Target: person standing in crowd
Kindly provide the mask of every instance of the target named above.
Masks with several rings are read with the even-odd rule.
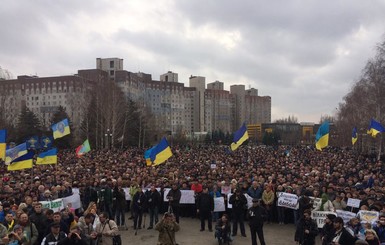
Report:
[[[265,189],[262,194],[262,200],[265,208],[268,214],[267,220],[268,224],[272,221],[272,217],[273,205],[275,197],[274,191],[272,189],[270,185],[266,185],[265,188]]]
[[[278,201],[279,193],[281,192],[285,192],[285,190],[282,185],[279,185],[277,188],[275,198],[276,199],[274,203],[276,204],[277,213],[278,219],[278,223],[281,225],[283,225],[285,220],[285,214],[286,208],[277,205]]]
[[[236,189],[234,194],[230,197],[229,203],[232,204],[232,208],[233,222],[232,236],[236,236],[237,234],[238,224],[239,222],[242,237],[246,237],[244,222],[244,212],[247,208],[247,200],[245,196],[243,195],[239,189]]]
[[[12,233],[11,231],[8,235],[9,242],[6,244],[11,245],[15,245],[24,244],[26,241],[26,236],[24,233],[23,227],[20,225],[15,225],[15,226]]]
[[[136,193],[139,189],[139,186],[137,182],[133,182],[130,187],[129,189],[129,193],[131,197],[131,199],[132,201],[132,199]],[[133,202],[131,201],[130,204],[131,217],[128,219],[133,219],[134,217],[133,206]]]
[[[113,196],[115,200],[115,206],[114,204],[115,214],[115,219],[118,226],[124,227],[125,225],[125,216],[126,202],[124,189],[122,187],[120,183],[116,185],[113,192]]]
[[[381,213],[377,222],[374,226],[373,228],[377,234],[380,241],[380,245],[385,244],[385,214],[383,213]]]
[[[179,224],[179,217],[181,193],[177,185],[177,183],[173,183],[172,188],[167,195],[167,199],[169,200],[169,210],[170,208],[175,217],[176,222]]]
[[[68,236],[58,242],[57,245],[88,245],[81,232],[81,231],[77,225],[76,225],[72,227]],[[109,244],[107,243],[102,243],[105,244]]]
[[[7,229],[10,233],[11,232],[16,224],[16,221],[14,215],[13,216],[12,212],[8,212],[7,214],[6,212],[5,218],[5,222],[4,220],[3,224]]]
[[[178,223],[176,222],[175,217],[173,214],[166,212],[163,217],[161,221],[155,225],[155,230],[159,231],[158,242],[158,244],[165,245],[174,245],[176,244],[175,233],[179,231],[180,227]]]
[[[266,245],[264,237],[263,228],[264,221],[267,217],[267,213],[265,209],[260,204],[260,200],[255,198],[253,198],[252,203],[253,201],[253,205],[248,211],[247,216],[248,216],[251,235],[252,245],[257,245],[257,240],[256,236],[258,235],[259,240],[261,244],[262,245]]]
[[[318,211],[325,211],[334,212],[335,210],[335,209],[332,203],[328,198],[328,195],[325,193],[321,195],[321,201],[320,205],[319,205],[313,210]]]
[[[41,203],[37,203],[34,207],[34,211],[29,217],[30,221],[35,224],[36,227],[38,231],[39,237],[38,235],[37,243],[40,244],[43,239],[45,235],[46,228],[45,223],[46,225],[46,216],[43,214],[42,209],[42,205]]]
[[[158,221],[158,216],[159,210],[162,200],[161,201],[161,196],[159,192],[155,187],[154,185],[151,185],[151,189],[146,192],[147,199],[149,212],[150,219],[150,223],[148,229],[153,229],[154,222],[155,220],[155,224],[157,224],[159,220]]]
[[[342,196],[338,195],[337,195],[335,199],[332,203],[336,211],[337,210],[345,210],[345,209],[347,206],[346,202],[343,200]]]
[[[20,216],[19,224],[23,227],[23,229],[26,233],[26,244],[30,245],[34,245],[36,242],[38,238],[38,231],[35,225],[31,222],[30,221],[27,214],[23,213]]]
[[[315,245],[315,239],[318,233],[318,228],[316,223],[311,217],[311,212],[309,209],[305,210],[297,225],[295,235],[295,241],[299,243],[301,245]]]
[[[324,226],[323,227],[321,231],[321,235],[322,245],[330,245],[335,233],[333,222],[336,217],[336,216],[332,214],[328,214],[326,217]]]
[[[368,244],[369,245],[379,245],[380,243],[378,237],[376,233],[373,229],[366,229],[364,235],[365,233],[365,240]]]
[[[217,185],[214,185],[212,191],[209,192],[211,197],[214,198],[218,198],[222,196],[220,190],[219,190]],[[212,221],[216,223],[219,218],[219,212],[214,212],[213,210]]]
[[[211,233],[212,231],[212,213],[214,209],[214,200],[212,196],[210,196],[208,187],[206,185],[203,189],[202,193],[200,194],[196,200],[197,213],[199,214],[200,219],[201,223],[201,227],[200,231],[204,231],[205,229],[205,221],[207,218],[208,222],[208,228]]]
[[[136,193],[133,198],[132,203],[133,201],[134,224],[134,229],[141,229],[142,223],[143,213],[144,213],[147,206],[146,201],[147,203],[146,197],[142,190],[143,189],[139,187],[138,191]]]
[[[93,227],[93,215],[90,213],[88,213],[84,216],[80,217],[78,222],[77,224],[82,233],[83,234],[84,234],[86,241],[88,245],[93,245],[95,241],[94,239],[96,238],[95,235],[95,231]]]
[[[56,244],[68,236],[64,233],[65,232],[60,231],[60,223],[55,223],[55,222],[50,225],[50,233],[42,239],[41,245],[51,245]]]
[[[113,199],[112,192],[111,188],[107,185],[107,183],[105,179],[102,179],[101,182],[101,186],[99,190],[98,191],[98,202],[99,210],[103,212],[108,212],[110,218],[111,216],[112,218],[112,205]]]
[[[195,179],[192,183],[191,188],[194,192],[195,203],[200,194],[202,193],[203,189],[203,185],[196,180]],[[197,210],[196,204],[191,205],[193,206],[192,213],[192,217],[195,218],[197,214],[196,212]]]
[[[342,218],[340,217],[336,217],[333,222],[334,227],[335,231],[334,238],[333,236],[332,243],[334,245],[349,245],[354,244],[357,239],[356,237],[355,237],[348,231],[344,228],[344,223]]]
[[[102,212],[99,216],[100,222],[97,226],[95,231],[96,231],[98,241],[97,244],[108,245],[113,245],[113,236],[115,236],[119,234],[119,230],[115,221],[109,219],[108,213],[106,212]]]

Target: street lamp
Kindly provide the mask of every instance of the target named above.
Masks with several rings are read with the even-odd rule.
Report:
[[[113,142],[109,142],[109,138],[112,138],[112,131],[111,133],[109,127],[107,130],[107,133],[105,133],[106,141],[106,148],[110,149],[108,148],[110,148],[110,143],[111,143]]]

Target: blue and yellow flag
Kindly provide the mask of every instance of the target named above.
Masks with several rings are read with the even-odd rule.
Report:
[[[57,149],[55,148],[53,148],[49,150],[41,153],[38,156],[36,162],[37,165],[50,164],[57,164]]]
[[[9,164],[18,158],[28,153],[26,143],[24,143],[19,145],[18,145],[8,150],[6,150],[6,157],[5,162],[7,165]]]
[[[42,136],[40,139],[40,146],[43,148],[51,148],[53,141],[53,140],[52,136]]]
[[[159,144],[153,147],[150,154],[150,159],[153,164],[153,166],[156,166],[163,163],[164,162],[173,155],[170,148],[168,143],[165,137],[163,137]]]
[[[4,130],[0,130],[0,159],[1,159],[5,160],[6,156],[6,144],[7,130],[3,129]]]
[[[231,150],[234,151],[245,141],[249,138],[247,130],[245,123],[243,123],[243,124],[239,130],[235,132],[233,142],[231,145]]]
[[[356,142],[358,138],[357,130],[356,127],[354,127],[352,133],[352,144],[353,146]]]
[[[378,122],[373,119],[371,119],[370,125],[368,130],[367,133],[373,137],[376,137],[377,134],[383,132],[385,132],[385,128]]]
[[[37,136],[34,136],[30,137],[26,142],[28,151],[30,149],[39,149],[40,147],[39,141],[39,137]]]
[[[70,129],[68,119],[65,119],[57,123],[52,125],[51,128],[53,131],[53,138],[55,139],[63,137],[70,134]]]
[[[31,151],[16,159],[9,165],[7,166],[7,170],[10,171],[14,171],[19,170],[28,169],[33,167],[33,161],[34,153]]]
[[[151,166],[152,164],[151,158],[151,154],[152,150],[156,147],[155,146],[145,151],[144,155],[145,161],[146,159],[146,164],[147,166]]]
[[[326,121],[322,124],[321,124],[316,134],[316,149],[321,150],[326,147],[328,146],[329,134],[329,123],[330,122]]]

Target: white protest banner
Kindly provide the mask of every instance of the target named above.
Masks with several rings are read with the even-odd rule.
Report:
[[[253,198],[247,194],[244,194],[245,198],[246,196],[248,208],[251,208],[252,206],[252,200]]]
[[[359,208],[361,200],[359,199],[348,198],[347,205],[348,206],[356,208]]]
[[[181,190],[181,195],[180,204],[194,204],[195,202],[194,191],[192,190]],[[169,188],[165,188],[164,191],[164,202],[168,202],[167,195],[171,189]]]
[[[359,217],[361,221],[361,223],[369,223],[373,224],[377,222],[379,216],[379,212],[375,211],[370,211],[360,210],[357,215],[357,217]]]
[[[229,186],[221,186],[221,194],[227,195],[231,193],[231,187]]]
[[[55,212],[60,212],[64,207],[63,200],[61,199],[56,199],[52,201],[40,201],[41,204],[42,202],[42,208],[45,209],[51,209]]]
[[[62,198],[64,207],[67,207],[70,203],[71,207],[72,208],[77,209],[82,207],[81,201],[80,199],[80,195],[78,194],[74,194],[68,197]]]
[[[297,195],[289,193],[282,192],[278,192],[278,199],[277,206],[284,207],[292,209],[297,209],[298,197]]]
[[[212,169],[216,169],[217,165],[216,167],[216,164],[211,164],[210,167]]]
[[[229,203],[230,197],[234,194],[230,193],[228,194],[227,195],[227,205],[228,209],[232,209],[232,204]]]
[[[195,203],[195,199],[194,194],[195,194],[193,190],[181,190],[181,195],[180,204],[193,204]]]
[[[314,209],[320,206],[322,201],[321,198],[317,198],[310,196],[312,197],[308,197],[311,199],[313,203],[313,209]]]
[[[225,208],[224,197],[217,197],[219,198],[214,198],[214,212],[221,212],[225,211]]]
[[[356,214],[352,212],[340,210],[336,210],[337,216],[342,218],[345,224],[346,223],[352,218],[356,217]]]
[[[129,193],[129,188],[123,188],[123,189],[125,193],[125,199],[128,200],[126,201],[131,200],[131,197]]]
[[[312,211],[311,214],[312,219],[314,219],[316,221],[318,228],[323,228],[326,217],[326,215],[331,214],[337,216],[337,214],[333,212],[323,211]]]
[[[72,188],[73,195],[74,194],[80,194],[79,188]]]

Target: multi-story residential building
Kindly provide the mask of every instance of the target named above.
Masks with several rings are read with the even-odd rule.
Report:
[[[24,106],[37,115],[44,127],[48,128],[52,122],[50,121],[53,115],[58,109],[61,106],[66,109],[67,113],[71,118],[74,125],[79,125],[82,119],[81,110],[82,99],[86,93],[93,85],[93,81],[84,78],[78,75],[71,75],[69,76],[49,77],[41,78],[34,76],[18,76],[17,79],[1,81],[0,84],[0,105],[4,111],[4,115],[6,120],[14,125],[17,124],[18,117]]]
[[[111,80],[115,80],[115,75],[117,71],[119,71],[123,70],[123,59],[115,58],[97,58],[96,61],[96,69],[102,70],[108,72],[108,75]]]

